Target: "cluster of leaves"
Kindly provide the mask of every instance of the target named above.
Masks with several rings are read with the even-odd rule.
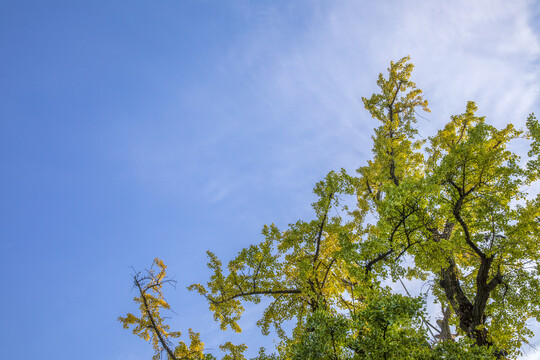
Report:
[[[424,335],[418,327],[421,318],[421,300],[388,293],[388,295],[368,299],[350,316],[338,313],[334,313],[324,310],[318,310],[309,316],[306,323],[306,331],[291,347],[291,358],[296,359],[397,359],[407,359],[409,354],[413,353],[417,355],[426,353],[428,348]]]
[[[318,200],[313,205],[315,216],[312,221],[298,221],[282,231],[272,224],[263,228],[264,241],[244,249],[224,267],[215,254],[209,252],[209,268],[214,272],[207,285],[195,284],[188,287],[206,298],[212,313],[223,329],[241,330],[238,324],[247,301],[258,305],[263,297],[270,299],[258,324],[265,335],[274,329],[281,340],[277,355],[260,354],[258,359],[479,359],[516,357],[531,334],[525,320],[540,317],[540,197],[527,193],[540,179],[540,126],[533,114],[527,119],[527,131],[517,130],[511,124],[499,130],[477,115],[477,106],[468,102],[464,113],[453,117],[439,132],[426,141],[419,139],[415,128],[417,108],[429,111],[427,102],[411,80],[413,66],[407,57],[390,64],[387,77],[380,75],[377,82],[381,91],[370,98],[363,98],[365,107],[379,124],[373,135],[373,158],[352,175],[343,171],[330,173],[313,188]],[[430,293],[418,298],[396,294],[388,285],[403,279],[429,283]],[[430,324],[424,310],[426,297],[440,303],[444,311],[437,328]],[[507,146],[515,139],[530,139],[529,159],[526,164]],[[241,359],[243,347],[230,346],[230,359]],[[282,325],[290,320],[295,324],[292,333],[287,333]],[[347,207],[352,197],[357,202],[353,209]]]

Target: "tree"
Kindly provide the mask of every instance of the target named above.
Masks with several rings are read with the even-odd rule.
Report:
[[[263,228],[264,241],[242,250],[224,269],[220,260],[209,251],[209,266],[214,272],[206,286],[195,284],[188,287],[206,297],[214,317],[224,329],[241,330],[238,324],[246,302],[259,303],[263,296],[271,300],[258,324],[265,335],[273,328],[280,338],[279,356],[286,359],[477,359],[515,357],[532,334],[525,321],[539,318],[540,196],[527,193],[540,177],[540,125],[532,113],[527,120],[527,131],[517,130],[510,124],[501,130],[487,124],[484,118],[476,115],[477,106],[469,101],[463,114],[455,116],[427,142],[419,139],[415,128],[417,108],[429,111],[421,90],[410,80],[413,66],[406,57],[390,65],[387,78],[380,73],[377,83],[381,92],[363,100],[365,107],[379,124],[373,135],[373,158],[352,175],[343,170],[330,173],[313,188],[318,200],[313,205],[316,217],[310,221],[298,221],[282,231],[272,224]],[[398,295],[391,287],[403,279],[426,282],[430,290],[418,297]],[[438,328],[430,324],[424,309],[427,300],[439,302],[444,310]],[[530,148],[526,165],[507,146],[518,139],[529,139]],[[289,335],[281,326],[288,321],[293,321],[294,329]],[[353,210],[347,206],[351,197],[357,201]]]
[[[168,284],[175,284],[174,280],[167,278],[166,273],[166,266],[160,259],[156,258],[149,269],[142,276],[141,272],[134,272],[133,277],[134,287],[137,291],[139,296],[134,297],[134,302],[138,304],[141,315],[138,317],[130,313],[125,317],[119,317],[118,319],[126,329],[134,325],[133,333],[145,340],[151,342],[155,352],[154,360],[161,358],[161,353],[165,352],[170,360],[192,359],[204,359],[203,351],[204,345],[199,338],[199,334],[189,330],[189,335],[191,342],[188,347],[182,340],[175,348],[169,338],[173,339],[181,336],[181,332],[169,332],[169,326],[164,323],[164,318],[161,314],[161,311],[170,309],[170,305],[166,301],[163,295],[163,285]],[[155,266],[159,269],[156,273]]]

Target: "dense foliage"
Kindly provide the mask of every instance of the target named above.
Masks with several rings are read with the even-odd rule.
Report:
[[[486,123],[473,102],[468,103],[463,114],[453,116],[443,128],[426,141],[419,139],[415,128],[417,109],[430,111],[422,93],[410,79],[413,66],[407,57],[390,64],[387,77],[380,74],[377,83],[381,92],[363,100],[365,107],[379,124],[373,134],[373,157],[353,175],[343,171],[330,173],[313,188],[318,200],[313,205],[315,215],[312,221],[298,221],[282,231],[272,224],[263,228],[263,242],[244,249],[224,267],[215,255],[209,251],[209,268],[214,272],[207,285],[195,284],[188,287],[206,298],[212,313],[223,329],[241,330],[238,324],[246,303],[259,304],[263,296],[270,299],[258,324],[265,335],[274,330],[281,339],[277,354],[267,355],[262,352],[257,359],[469,359],[516,358],[532,333],[526,320],[539,318],[540,196],[527,193],[538,184],[540,172],[540,125],[532,114],[527,121],[527,130],[517,130],[510,124],[500,130]],[[140,318],[130,314],[120,319],[126,328],[135,324],[134,333],[153,343],[157,359],[163,352],[170,359],[204,359],[202,344],[197,334],[191,333],[191,345],[172,346],[168,339],[177,337],[180,333],[168,333],[158,310],[169,308],[160,293],[165,278],[164,265],[156,260],[162,272],[134,275],[135,284],[139,291]],[[426,284],[418,297],[401,295],[392,289],[408,280]],[[530,150],[525,161],[508,148],[517,139],[528,140]],[[228,343],[222,347],[229,352],[224,359],[242,359],[245,346]],[[426,310],[427,301],[438,303],[443,312],[434,327]],[[294,328],[288,333],[282,326],[291,321]]]

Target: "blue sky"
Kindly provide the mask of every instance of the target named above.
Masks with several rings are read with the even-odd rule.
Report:
[[[540,3],[533,1],[318,1],[59,1],[47,2],[18,0],[0,2],[0,197],[0,270],[5,279],[0,302],[4,319],[0,322],[0,358],[9,359],[150,359],[152,348],[121,328],[116,318],[133,309],[129,266],[142,269],[158,255],[169,265],[169,273],[178,280],[178,288],[167,293],[176,313],[170,323],[181,332],[193,327],[212,350],[227,339],[252,344],[252,351],[273,341],[260,336],[254,324],[260,311],[247,309],[242,335],[221,334],[201,298],[184,290],[186,285],[207,280],[205,250],[210,249],[223,259],[231,258],[241,248],[260,239],[261,225],[273,222],[281,226],[301,218],[310,218],[311,186],[331,169],[355,169],[369,158],[371,130],[375,125],[362,106],[361,98],[375,91],[376,76],[387,68],[390,61],[409,54],[416,65],[415,80],[424,91],[433,112],[418,121],[422,137],[431,135],[453,115],[463,111],[467,100],[475,100],[488,121],[500,126],[510,121],[521,127],[528,113],[540,113]],[[529,359],[540,358],[528,349]]]

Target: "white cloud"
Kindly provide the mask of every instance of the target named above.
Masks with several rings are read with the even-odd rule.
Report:
[[[347,133],[363,131],[363,125],[368,121],[360,101],[360,96],[367,96],[372,92],[377,72],[383,72],[389,61],[410,54],[417,67],[415,77],[419,87],[425,90],[426,96],[432,103],[435,111],[429,118],[434,119],[430,127],[437,127],[452,114],[464,110],[467,99],[479,102],[481,113],[490,115],[492,121],[498,124],[509,122],[523,122],[527,113],[539,104],[540,72],[540,42],[529,23],[529,2],[517,1],[388,2],[375,5],[364,2],[342,1],[327,9],[314,20],[308,33],[299,40],[294,49],[285,53],[277,51],[276,60],[280,64],[274,85],[278,90],[284,104],[298,104],[296,110],[316,114],[325,113],[335,121],[327,122],[323,131]],[[370,122],[368,128],[374,127]]]
[[[253,25],[216,63],[217,72],[210,83],[203,83],[194,91],[196,98],[191,100],[195,122],[197,112],[206,117],[205,146],[191,142],[181,148],[171,140],[169,134],[143,134],[146,144],[137,142],[136,168],[163,191],[173,191],[184,174],[179,153],[190,153],[189,166],[200,172],[196,159],[199,154],[218,152],[213,158],[217,164],[206,188],[210,191],[212,181],[220,183],[220,188],[232,191],[209,194],[210,199],[234,197],[234,192],[254,183],[261,187],[282,186],[289,190],[310,187],[324,172],[341,167],[353,169],[361,165],[370,154],[370,134],[376,124],[363,108],[361,98],[376,91],[376,76],[388,67],[389,61],[410,54],[416,66],[414,78],[430,102],[433,113],[422,115],[430,120],[418,119],[423,136],[433,134],[451,115],[464,111],[467,100],[477,100],[480,114],[489,116],[487,120],[500,126],[508,122],[523,124],[527,114],[539,107],[540,75],[540,42],[530,23],[530,1],[467,1],[429,2],[417,0],[377,2],[339,1],[313,5],[307,10],[292,5],[282,8],[244,3],[239,10]],[[254,160],[249,165],[233,163],[238,159],[245,159],[247,155],[226,156],[224,148],[233,141],[238,142]],[[203,107],[210,103],[214,109],[210,115]],[[222,164],[233,168],[222,169]],[[236,182],[228,187],[227,181]]]

